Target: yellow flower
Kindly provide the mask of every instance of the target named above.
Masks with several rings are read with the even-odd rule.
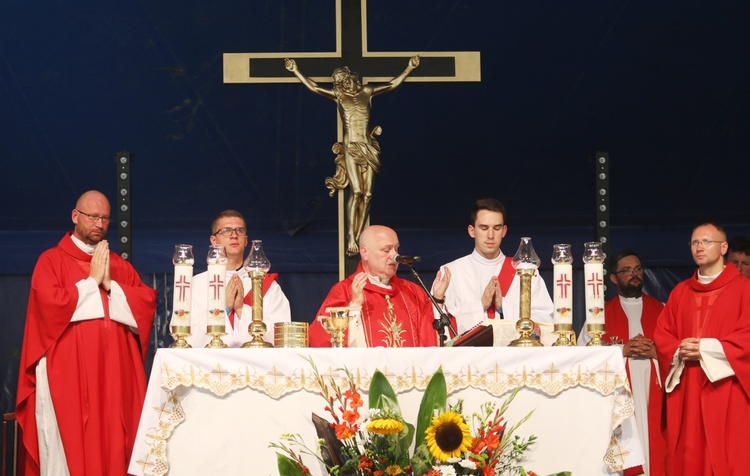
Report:
[[[391,465],[386,468],[385,473],[385,474],[390,475],[388,476],[393,475],[393,476],[403,474],[403,471],[401,467],[397,465]]]
[[[404,424],[400,421],[396,419],[390,418],[383,418],[381,419],[376,419],[369,423],[366,428],[369,432],[380,434],[397,434],[401,432],[404,428]]]
[[[430,427],[425,432],[426,437],[425,441],[432,456],[442,461],[446,461],[450,458],[460,457],[468,448],[471,443],[472,439],[469,427],[464,421],[461,415],[452,411],[447,411],[438,415],[432,419]]]

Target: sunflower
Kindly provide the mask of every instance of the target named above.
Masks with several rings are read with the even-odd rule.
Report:
[[[431,425],[425,432],[426,437],[425,440],[431,454],[440,461],[446,461],[450,458],[460,457],[462,453],[467,450],[472,441],[472,437],[468,426],[461,415],[452,411],[447,411],[438,415],[432,419]]]
[[[367,430],[373,433],[380,434],[399,434],[404,428],[404,424],[397,419],[391,418],[381,418],[371,421],[366,427]]]

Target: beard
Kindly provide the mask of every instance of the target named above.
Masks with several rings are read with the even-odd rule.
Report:
[[[639,279],[630,279],[627,284],[621,287],[618,291],[622,296],[630,298],[634,298],[641,297],[643,285],[643,281]]]

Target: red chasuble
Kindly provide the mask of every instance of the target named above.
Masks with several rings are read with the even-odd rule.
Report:
[[[665,445],[664,438],[661,429],[663,393],[659,385],[657,372],[652,359],[649,387],[648,410],[650,474],[655,476],[664,474],[664,461]],[[605,304],[605,327],[606,333],[602,336],[606,342],[610,342],[612,337],[625,343],[629,341],[629,322],[620,302],[620,296],[618,295]],[[657,320],[664,307],[661,302],[643,293],[642,297],[643,307],[641,317],[641,324],[644,336],[653,340]],[[629,468],[624,471],[625,476],[642,474],[640,467]],[[629,365],[626,369],[630,378]]]
[[[750,424],[750,301],[750,280],[740,275],[734,266],[728,265],[714,281],[706,285],[697,281],[697,273],[675,287],[657,324],[655,338],[662,378],[666,379],[674,356],[681,341],[687,337],[718,338],[735,375],[711,383],[698,362],[687,362],[677,385],[672,392],[666,394],[666,423],[665,432],[667,443],[666,474],[675,476],[740,475],[750,475],[750,454],[747,435]]]
[[[364,289],[364,301],[361,313],[361,320],[363,324],[368,347],[424,347],[437,345],[437,334],[432,325],[434,319],[432,305],[423,289],[416,284],[393,275],[390,281],[391,289],[383,288],[368,282]],[[333,286],[323,303],[317,315],[326,315],[325,309],[329,307],[345,307],[350,305],[352,292],[351,287],[354,277],[363,270],[360,264],[353,274]],[[330,338],[316,317],[309,330],[310,347],[331,347]]]
[[[125,475],[131,454],[146,388],[144,364],[155,307],[156,291],[144,285],[134,268],[112,251],[110,255],[110,276],[123,290],[138,326],[138,335],[130,327],[110,319],[108,312],[108,295],[100,288],[105,315],[98,319],[70,322],[78,301],[78,289],[74,284],[87,278],[91,257],[76,247],[68,233],[57,246],[43,253],[38,260],[32,278],[20,368],[16,412],[24,433],[24,444],[29,454],[26,463],[26,475],[39,475],[39,453],[35,415],[36,382],[35,369],[42,356],[46,355],[50,391],[71,476],[88,475]]]

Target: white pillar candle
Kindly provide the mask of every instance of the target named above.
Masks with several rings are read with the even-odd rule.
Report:
[[[224,326],[226,313],[225,285],[226,277],[226,263],[208,264],[208,296],[208,313],[207,326]]]
[[[560,263],[553,266],[554,281],[553,282],[554,324],[573,324],[573,313],[572,308],[573,304],[572,271],[572,264]]]
[[[174,269],[173,302],[173,311],[170,323],[170,327],[183,327],[191,325],[190,313],[191,305],[191,294],[193,270],[193,265],[187,264],[175,264]]]
[[[604,304],[604,282],[603,263],[592,262],[584,264],[584,283],[585,289],[586,321],[587,324],[599,324],[603,325],[605,323]]]

